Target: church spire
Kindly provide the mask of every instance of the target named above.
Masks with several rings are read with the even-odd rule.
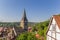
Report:
[[[24,8],[23,15],[23,16],[20,23],[20,27],[22,27],[22,29],[27,30],[28,28],[28,21],[26,16],[26,12]]]
[[[24,8],[22,20],[26,21],[27,20],[26,13],[25,9]]]
[[[26,17],[26,12],[24,8],[23,18],[24,17]]]
[[[24,8],[24,16],[26,16],[26,12]]]

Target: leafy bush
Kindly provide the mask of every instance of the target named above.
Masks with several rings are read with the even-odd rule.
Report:
[[[37,40],[37,38],[35,37],[36,36],[29,32],[23,32],[25,33],[21,33],[16,39],[17,40]]]

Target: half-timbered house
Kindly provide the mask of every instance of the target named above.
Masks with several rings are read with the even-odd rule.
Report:
[[[60,40],[60,16],[58,15],[53,15],[50,20],[50,21],[47,32],[47,40]]]

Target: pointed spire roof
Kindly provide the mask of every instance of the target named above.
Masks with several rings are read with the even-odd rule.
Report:
[[[24,8],[23,18],[24,17],[26,17],[26,12]]]
[[[26,13],[25,9],[24,8],[22,20],[25,20],[23,21],[27,20]]]

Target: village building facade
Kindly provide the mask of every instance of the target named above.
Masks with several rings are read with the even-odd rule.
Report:
[[[58,15],[53,15],[50,20],[50,21],[47,32],[46,35],[47,33],[47,40],[60,40],[60,16]]]
[[[26,15],[25,9],[24,8],[23,16],[20,22],[20,26],[18,27],[15,26],[11,27],[0,27],[0,40],[15,40],[15,36],[16,37],[21,33],[27,31],[28,31],[28,21]]]

